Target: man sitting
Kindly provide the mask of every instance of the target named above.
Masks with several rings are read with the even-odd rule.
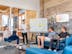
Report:
[[[41,41],[41,46],[44,47],[44,41],[46,41],[50,42],[49,49],[50,50],[51,50],[53,41],[53,37],[54,39],[56,35],[56,39],[58,37],[56,33],[57,32],[55,32],[53,27],[50,27],[48,31],[48,37],[42,36],[38,36],[38,46],[40,46],[40,39]],[[56,47],[56,49],[57,49],[57,48]]]
[[[61,32],[59,35],[59,40],[63,40],[63,42],[65,42],[65,38],[69,37],[69,32],[68,34],[67,29],[64,25],[63,27],[62,25]]]
[[[3,39],[7,38],[11,36],[11,31],[9,31],[9,27],[7,26],[5,26],[4,29],[3,35]]]
[[[58,40],[58,36],[56,32],[55,32],[53,27],[50,27],[48,31],[48,37],[45,37],[45,41],[46,41],[50,42],[49,49],[50,51],[52,47],[52,45],[54,42],[55,41],[59,42],[58,41],[57,38]],[[57,49],[57,46],[56,49],[54,51],[58,50]],[[57,45],[58,47],[58,44]]]
[[[13,31],[13,33],[10,37],[3,39],[6,41],[11,42],[15,40],[17,40],[17,44],[19,44],[19,38],[16,33],[16,31]]]

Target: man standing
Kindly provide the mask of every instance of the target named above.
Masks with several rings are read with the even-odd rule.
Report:
[[[25,37],[26,39],[26,45],[28,43],[27,32],[26,25],[25,24],[25,20],[22,20],[21,28],[22,32],[23,39],[23,43],[25,43]]]
[[[53,27],[50,27],[48,31],[48,37],[45,37],[45,41],[46,41],[50,42],[49,47],[48,51],[49,50],[51,50],[52,46],[53,43],[56,42],[56,48],[53,50],[56,52],[58,45],[59,47],[58,41],[59,43],[58,38],[58,36],[56,32],[55,32]]]

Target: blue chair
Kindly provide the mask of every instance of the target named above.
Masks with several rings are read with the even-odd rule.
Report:
[[[72,54],[72,46],[66,46],[63,51],[63,54]]]
[[[61,49],[61,50],[65,48],[67,46],[72,45],[72,35],[68,36],[70,37],[63,39],[65,40],[60,41],[59,49]]]
[[[59,42],[59,46],[58,49],[60,50],[64,49],[65,45],[66,37],[64,40],[60,40]]]
[[[26,54],[59,54],[57,52],[49,51],[45,49],[35,48],[27,48],[26,50]]]
[[[72,45],[72,36],[71,34],[69,38],[66,38],[65,46],[66,45],[67,46]]]

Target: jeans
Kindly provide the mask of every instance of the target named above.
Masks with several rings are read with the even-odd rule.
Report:
[[[25,43],[25,41],[24,41],[26,37],[26,43],[28,43],[27,33],[22,33],[23,39],[23,43]]]
[[[19,37],[17,35],[13,35],[8,38],[4,38],[5,41],[11,42],[15,40],[17,40],[17,44],[19,44]]]
[[[57,43],[55,44],[56,46],[55,47],[56,51],[59,46],[59,40],[55,39],[52,39],[49,46],[51,49],[53,45],[53,43]]]

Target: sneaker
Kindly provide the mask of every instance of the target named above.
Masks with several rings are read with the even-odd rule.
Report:
[[[48,50],[51,51],[50,47]]]
[[[56,48],[55,50],[52,51],[57,52]]]
[[[25,45],[22,43],[18,44],[21,45]]]

